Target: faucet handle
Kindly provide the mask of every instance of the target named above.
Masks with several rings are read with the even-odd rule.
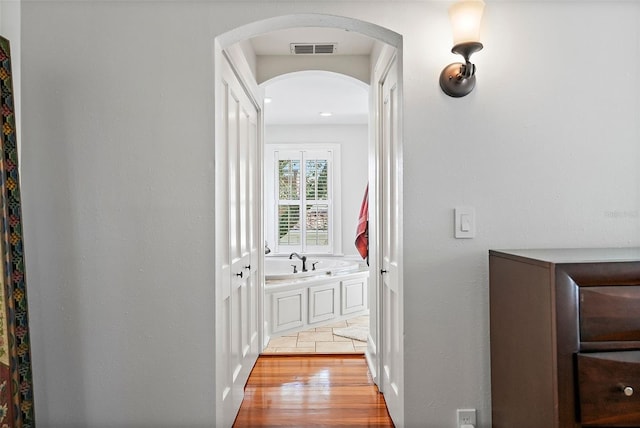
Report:
[[[320,262],[318,261],[314,262],[312,264],[312,270],[315,271],[316,269],[316,264],[317,264]]]
[[[291,265],[293,267],[293,271],[294,275],[296,273],[298,273],[297,266],[298,265]]]

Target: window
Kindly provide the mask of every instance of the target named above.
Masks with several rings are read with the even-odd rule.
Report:
[[[273,215],[267,215],[273,222],[274,253],[287,254],[293,251],[307,253],[335,253],[335,242],[336,220],[333,189],[337,174],[334,161],[336,147],[331,148],[291,149],[274,148],[272,166],[274,170],[274,198]]]

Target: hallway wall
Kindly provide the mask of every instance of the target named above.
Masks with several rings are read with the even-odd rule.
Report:
[[[443,66],[458,59],[452,53],[446,1],[318,1],[98,2],[48,0],[44,2],[22,2],[22,87],[24,228],[33,354],[36,418],[46,427],[204,427],[213,425],[214,376],[213,303],[214,272],[213,91],[213,37],[238,26],[269,17],[295,13],[320,12],[353,17],[383,26],[404,35],[404,293],[406,426],[452,427],[457,407],[477,407],[479,426],[490,427],[490,397],[487,252],[488,248],[614,246],[640,245],[640,82],[632,78],[640,74],[640,3],[620,1],[494,1],[487,4],[483,33],[484,50],[474,55],[478,80],[476,91],[462,99],[450,99],[439,90],[438,77]],[[474,240],[453,239],[453,207],[464,204],[476,207],[478,232]],[[611,72],[624,79],[623,90],[612,85]]]

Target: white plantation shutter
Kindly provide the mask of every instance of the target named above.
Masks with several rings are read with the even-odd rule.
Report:
[[[333,243],[334,214],[332,201],[333,181],[337,171],[333,171],[333,150],[321,149],[311,150],[276,150],[274,156],[276,175],[276,188],[274,193],[277,197],[275,208],[276,253],[289,253],[293,251],[307,253],[332,253]]]
[[[305,241],[306,245],[312,247],[328,246],[330,233],[329,228],[329,159],[313,159],[311,160],[305,159],[305,186],[306,190],[305,205]]]
[[[278,183],[277,193],[278,197],[277,211],[278,237],[278,246],[297,246],[301,244],[301,235],[300,212],[301,203],[300,180],[300,175],[301,159],[288,159],[277,159]]]

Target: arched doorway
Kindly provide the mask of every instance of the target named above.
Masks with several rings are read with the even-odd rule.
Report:
[[[370,369],[387,402],[390,413],[396,425],[403,425],[403,408],[402,213],[401,189],[402,103],[402,36],[377,25],[345,17],[315,14],[304,14],[278,17],[246,25],[219,36],[215,42],[216,227],[216,303],[216,419],[218,426],[230,426],[242,401],[243,386],[263,344],[262,296],[264,284],[262,247],[264,242],[261,167],[263,136],[263,104],[262,93],[258,85],[269,73],[261,75],[256,58],[252,55],[249,40],[270,32],[289,29],[337,29],[358,34],[375,41],[375,47],[370,54],[366,65],[371,89],[370,103],[369,182],[369,209],[370,283],[373,298],[370,302],[371,318],[371,339],[366,355]],[[315,62],[313,69],[353,73],[353,67],[338,63]],[[303,69],[299,62],[272,72],[272,76]]]

